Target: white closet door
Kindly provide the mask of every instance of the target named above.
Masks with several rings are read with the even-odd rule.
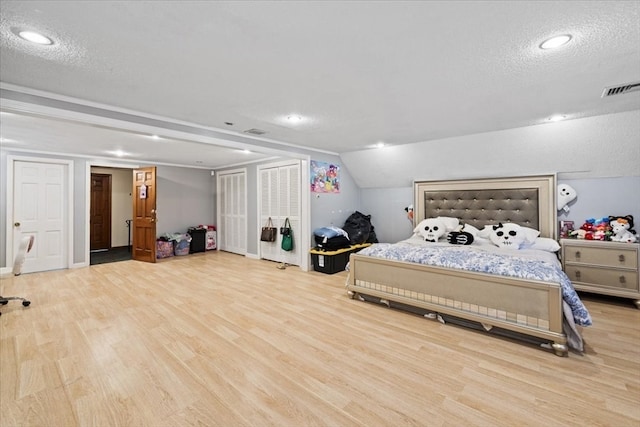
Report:
[[[275,242],[264,242],[260,241],[260,257],[274,261],[283,262],[280,258],[280,252],[284,252],[280,248],[280,239],[279,230],[280,224],[278,214],[279,191],[278,178],[279,168],[275,168],[261,169],[260,174],[260,187],[261,191],[260,204],[260,228],[267,226],[268,218],[272,219],[273,225],[277,228],[278,234],[277,238]]]
[[[218,223],[217,227],[218,231],[217,236],[219,249],[226,251],[245,255],[247,250],[247,225],[246,202],[246,170],[240,171],[232,171],[218,175]]]
[[[269,217],[271,217],[274,225],[278,231],[277,242],[260,242],[260,257],[279,262],[283,262],[293,265],[300,265],[302,249],[301,238],[301,200],[300,161],[290,164],[280,165],[272,167],[266,167],[260,170],[260,215],[261,227],[265,226]],[[294,250],[288,252],[281,249],[281,237],[279,230],[284,224],[287,217],[293,230]]]
[[[294,249],[291,251],[281,251],[282,262],[295,265],[300,265],[300,243],[301,239],[300,214],[300,164],[295,165],[279,167],[279,218],[280,224],[284,224],[286,218],[288,218],[293,231]]]

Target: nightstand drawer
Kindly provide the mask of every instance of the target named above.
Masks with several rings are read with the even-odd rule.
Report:
[[[615,270],[573,265],[565,265],[565,272],[572,282],[576,284],[580,283],[588,285],[593,285],[610,288],[624,289],[638,291],[638,273],[635,271]]]
[[[567,244],[565,244],[563,253],[565,263],[572,263],[576,262],[588,264],[637,269],[638,265],[637,251],[632,247],[628,249],[600,247],[590,247]]]

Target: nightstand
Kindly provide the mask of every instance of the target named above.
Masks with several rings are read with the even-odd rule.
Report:
[[[634,299],[636,306],[640,309],[640,277],[639,273],[640,257],[640,245],[636,243],[627,243],[585,240],[561,239],[561,255],[563,269],[574,285],[575,289],[600,294],[616,296]]]

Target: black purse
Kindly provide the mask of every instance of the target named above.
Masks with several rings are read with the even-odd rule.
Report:
[[[262,227],[260,240],[264,242],[274,242],[276,239],[277,230],[274,226],[273,228],[272,218],[270,216],[265,227]]]

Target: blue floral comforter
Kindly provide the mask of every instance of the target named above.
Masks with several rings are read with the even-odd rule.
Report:
[[[358,254],[382,258],[444,267],[491,274],[557,283],[561,284],[563,299],[571,309],[576,324],[582,326],[588,326],[592,324],[591,316],[577,294],[570,280],[562,270],[559,262],[553,253],[536,250],[507,250],[488,245],[455,246],[447,243],[427,243],[412,238],[395,244],[379,243],[363,249]]]

